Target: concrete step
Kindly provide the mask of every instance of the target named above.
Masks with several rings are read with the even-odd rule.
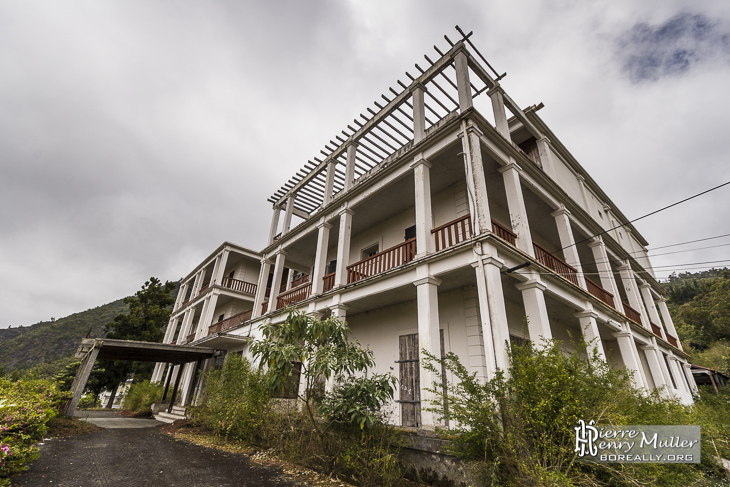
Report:
[[[167,413],[166,411],[162,411],[154,415],[155,419],[162,422],[169,423],[173,423],[174,421],[187,419],[186,418],[185,414],[177,414],[173,408],[173,413]]]

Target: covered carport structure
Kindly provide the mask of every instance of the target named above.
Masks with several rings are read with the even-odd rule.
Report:
[[[76,354],[82,360],[71,388],[72,396],[64,412],[66,416],[71,417],[74,413],[85,387],[96,360],[121,360],[151,362],[162,362],[174,365],[180,365],[193,362],[201,363],[202,361],[219,355],[223,352],[214,348],[183,345],[178,345],[100,338],[88,338],[83,340]],[[179,384],[181,373],[177,375],[170,402],[170,408],[172,408]]]

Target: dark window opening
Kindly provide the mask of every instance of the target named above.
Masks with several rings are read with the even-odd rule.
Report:
[[[416,238],[416,225],[411,226],[405,229],[404,241],[405,239],[406,241],[411,239]]]

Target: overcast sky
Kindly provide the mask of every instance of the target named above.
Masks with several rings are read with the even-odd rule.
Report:
[[[582,1],[295,1],[64,1],[0,0],[0,327],[27,325],[94,307],[136,292],[150,275],[166,280],[179,280],[225,239],[260,251],[268,232],[272,206],[265,200],[328,141],[399,79],[436,46],[447,48],[442,35],[458,38],[453,26],[459,23],[497,70],[508,74],[501,84],[521,107],[544,102],[540,115],[629,219],[730,180],[730,2],[723,0],[699,2],[687,0],[586,2]],[[730,233],[730,186],[636,223],[651,248]],[[658,256],[654,261],[660,279],[670,273],[669,265],[730,259],[730,246]],[[659,253],[730,243],[726,238],[655,251]]]

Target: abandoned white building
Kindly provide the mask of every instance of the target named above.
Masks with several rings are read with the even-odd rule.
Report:
[[[268,200],[274,204],[267,246],[260,253],[225,242],[183,279],[164,341],[247,353],[250,341],[258,338],[261,323],[284,321],[283,309],[292,306],[319,316],[333,314],[346,319],[355,337],[374,351],[377,372],[393,371],[400,381],[393,408],[395,419],[404,426],[432,426],[435,418],[418,407],[430,397],[424,389],[433,379],[418,360],[422,347],[436,355],[452,350],[476,374],[487,379],[508,365],[507,344],[513,340],[557,338],[567,346],[581,335],[614,366],[632,369],[638,387],[663,388],[665,393],[690,404],[695,384],[646,250],[647,242],[538,116],[542,104],[523,109],[501,88],[499,77],[466,36],[426,60],[427,65],[386,95],[326,145],[321,157],[307,163]],[[195,395],[198,369],[194,363],[171,368],[159,363],[152,380],[180,384],[180,402],[187,405]]]

